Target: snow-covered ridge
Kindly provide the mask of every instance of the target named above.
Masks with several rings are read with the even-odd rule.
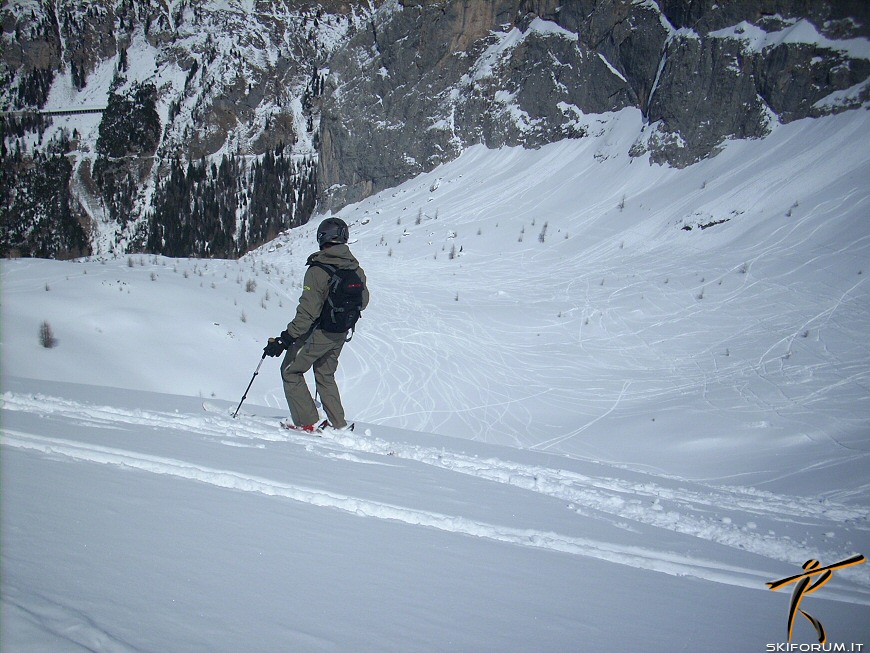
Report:
[[[844,39],[831,39],[819,33],[815,26],[806,19],[786,21],[780,18],[783,22],[791,24],[780,30],[768,32],[757,26],[745,21],[731,27],[711,32],[710,36],[718,38],[729,38],[742,41],[747,49],[757,52],[761,52],[768,48],[790,43],[807,44],[826,49],[842,52],[852,58],[870,60],[870,41],[862,38]]]

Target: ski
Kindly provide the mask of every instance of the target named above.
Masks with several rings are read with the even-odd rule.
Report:
[[[207,401],[203,401],[202,406],[203,410],[208,413],[232,417],[235,412],[233,406],[225,406]],[[280,419],[285,415],[277,414],[267,414],[270,409],[264,409],[262,413],[245,410],[238,413],[238,417],[254,418],[259,419]],[[276,411],[279,409],[272,409],[271,410]]]
[[[337,432],[350,432],[354,430],[355,424],[351,423],[343,429],[335,429],[329,425],[328,421],[325,420],[317,426],[312,425],[306,426],[299,426],[287,421],[281,421],[280,426],[285,429],[318,437],[322,437],[323,433],[328,431]]]

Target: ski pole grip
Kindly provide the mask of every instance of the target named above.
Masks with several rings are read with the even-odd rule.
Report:
[[[268,346],[267,344],[267,347],[264,347],[263,354],[261,358],[261,361],[265,359],[267,355],[267,352]],[[268,339],[268,343],[269,344],[274,343],[276,339],[273,337],[269,337]]]

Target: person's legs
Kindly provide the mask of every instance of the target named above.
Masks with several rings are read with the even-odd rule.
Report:
[[[341,429],[345,426],[344,413],[334,375],[338,365],[338,356],[344,344],[344,334],[326,333],[318,329],[311,334],[306,341],[293,346],[286,354],[281,366],[284,391],[294,424],[300,426],[316,424],[319,419],[317,408],[304,377],[305,373],[314,366],[316,388],[330,424]]]
[[[281,366],[284,391],[293,423],[299,426],[315,424],[319,418],[317,409],[304,378],[304,373],[310,369],[316,359],[304,342],[301,347],[295,346],[288,350]]]
[[[338,366],[338,359],[341,347],[339,346],[317,360],[314,364],[314,370],[316,387],[329,423],[333,428],[344,428],[346,424],[343,406],[341,402],[339,390],[334,376]]]

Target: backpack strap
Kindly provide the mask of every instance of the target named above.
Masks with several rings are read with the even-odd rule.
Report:
[[[332,277],[337,270],[337,267],[321,262],[317,261],[313,261],[309,263],[309,267],[318,267],[328,272]]]
[[[338,268],[335,266],[320,262],[311,262],[309,267],[318,267],[329,273],[330,277],[328,283],[328,287],[327,302],[329,299],[329,294],[340,281],[340,280],[336,273],[337,273]]]
[[[326,271],[329,275],[329,279],[327,289],[327,294],[324,303],[328,302],[332,284],[335,277],[336,267],[328,264],[317,261],[312,261],[308,263],[309,267],[317,267]],[[320,317],[318,317],[312,325],[312,330],[317,329],[320,323]],[[321,311],[322,313],[322,306]]]

